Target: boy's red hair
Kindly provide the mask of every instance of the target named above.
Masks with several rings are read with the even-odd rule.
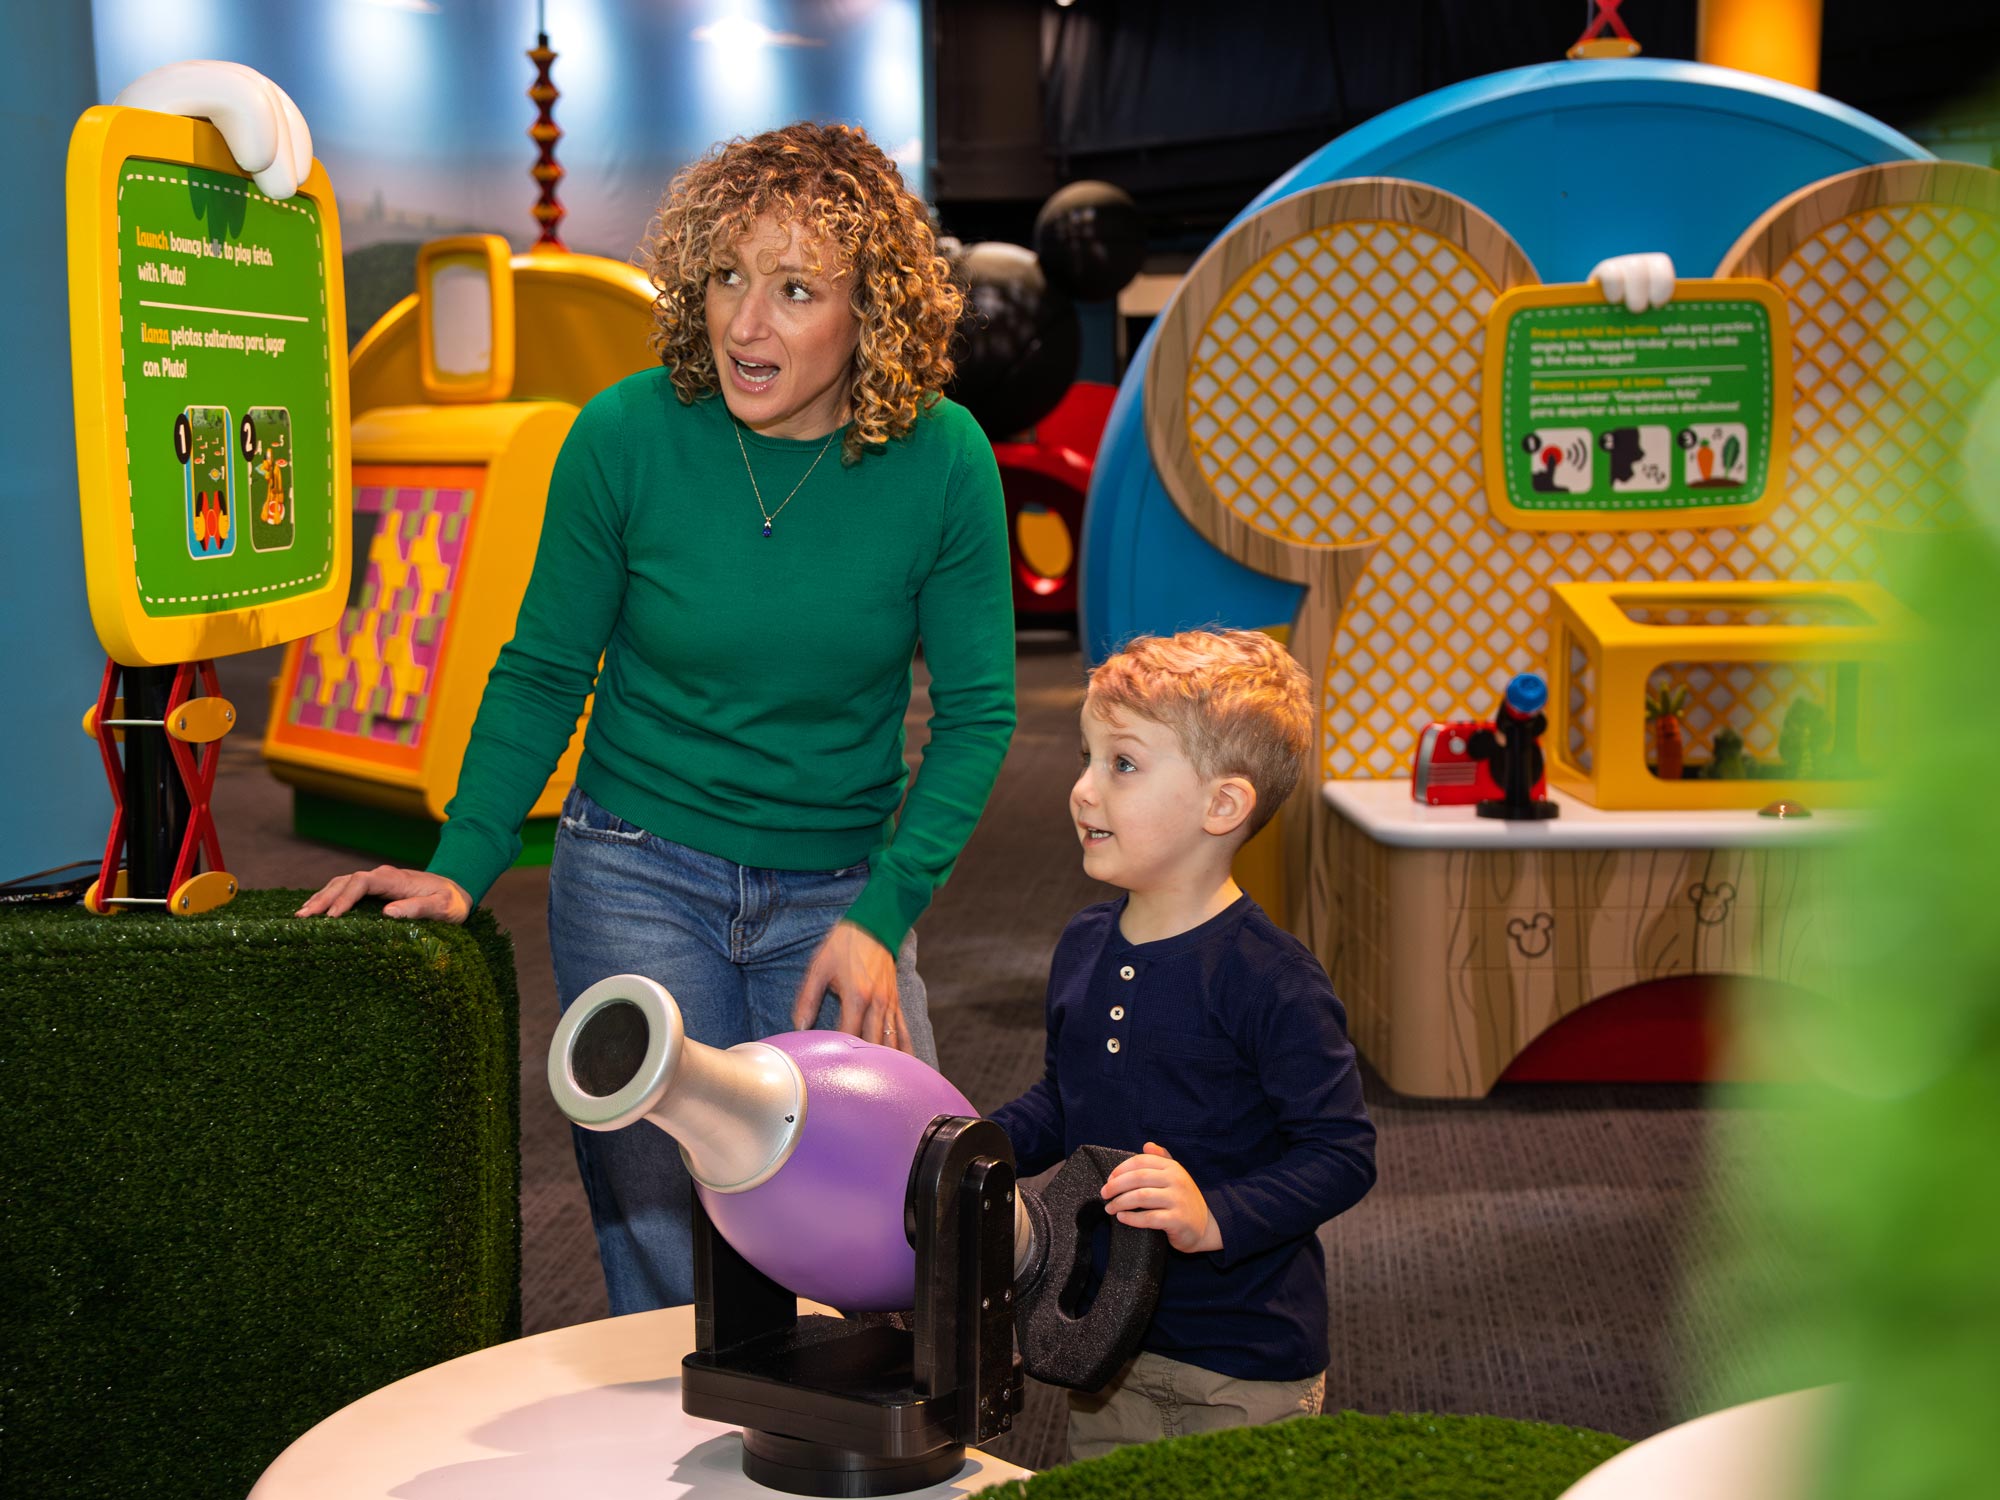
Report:
[[[1254,835],[1294,791],[1311,748],[1314,719],[1311,678],[1283,646],[1259,631],[1227,629],[1180,632],[1172,637],[1138,636],[1090,673],[1086,709],[1108,719],[1126,711],[1172,729],[1186,755],[1202,778],[1242,775],[1255,789],[1256,803],[1247,827]]]

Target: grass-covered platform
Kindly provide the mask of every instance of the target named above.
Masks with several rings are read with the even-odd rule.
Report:
[[[222,910],[189,921],[136,913],[97,918],[78,908],[0,910],[0,1216],[0,1447],[9,1493],[67,1497],[240,1496],[291,1439],[329,1413],[396,1377],[519,1334],[517,1010],[511,943],[484,911],[462,928],[360,915],[332,922],[291,919],[305,892],[247,892]]]
[[[1592,1430],[1477,1416],[1411,1415],[1376,1416],[1347,1412],[1146,1444],[983,1491],[988,1500],[1553,1500],[1584,1474],[1629,1445],[1625,1439]]]

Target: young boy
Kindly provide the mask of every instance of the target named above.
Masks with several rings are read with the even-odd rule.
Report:
[[[1171,1248],[1157,1310],[1139,1355],[1100,1393],[1070,1395],[1070,1455],[1083,1460],[1124,1444],[1320,1411],[1328,1356],[1328,1306],[1319,1225],[1357,1203],[1374,1182],[1374,1139],[1342,1010],[1318,961],[1241,892],[1229,873],[1236,850],[1278,810],[1295,785],[1312,739],[1315,710],[1308,676],[1280,645],[1260,633],[1230,630],[1138,639],[1093,671],[1082,716],[1083,767],[1069,797],[1086,873],[1127,892],[1121,899],[1085,909],[1066,928],[1051,964],[1044,1079],[993,1115],[1012,1140],[1022,1177],[1042,1171],[1085,1143],[1143,1152],[1118,1166],[1102,1192],[1119,1222],[1166,1231]]]

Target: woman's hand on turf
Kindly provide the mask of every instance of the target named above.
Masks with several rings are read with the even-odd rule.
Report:
[[[898,1002],[896,956],[874,936],[850,921],[841,921],[828,934],[808,967],[795,1000],[792,1023],[800,1030],[812,1028],[825,994],[830,990],[840,999],[841,1011],[839,1030],[910,1054],[913,1050]]]
[[[1164,1231],[1172,1248],[1187,1253],[1213,1252],[1224,1247],[1220,1230],[1204,1198],[1185,1168],[1162,1146],[1148,1140],[1141,1153],[1128,1158],[1115,1167],[1101,1190],[1108,1211],[1125,1225]]]
[[[372,870],[355,872],[332,879],[301,906],[294,916],[342,916],[363,898],[371,896],[387,898],[384,914],[392,918],[433,920],[464,923],[474,906],[465,890],[447,877],[429,872],[382,865]]]

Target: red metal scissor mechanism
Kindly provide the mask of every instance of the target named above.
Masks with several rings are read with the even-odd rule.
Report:
[[[1638,55],[1643,50],[1617,13],[1624,0],[1595,0],[1592,16],[1583,33],[1567,52],[1568,58],[1627,58]],[[1604,34],[1608,26],[1611,35]]]
[[[222,696],[212,659],[178,664],[160,717],[127,717],[124,698],[117,695],[121,677],[129,671],[159,673],[161,668],[128,669],[108,660],[96,703],[83,715],[83,728],[99,745],[115,809],[98,878],[82,898],[87,909],[102,916],[120,907],[159,906],[176,916],[190,916],[225,905],[237,893],[238,882],[225,868],[212,812],[212,798],[222,738],[236,725],[234,706]],[[158,806],[134,807],[128,792],[133,777],[118,748],[129,732],[162,735],[188,806],[170,874],[159,890],[129,889],[138,861],[126,861],[139,837],[150,840],[160,831],[151,825],[164,817],[171,826],[177,810]],[[205,858],[208,868],[197,874],[198,863]],[[194,693],[198,677],[202,693]]]

